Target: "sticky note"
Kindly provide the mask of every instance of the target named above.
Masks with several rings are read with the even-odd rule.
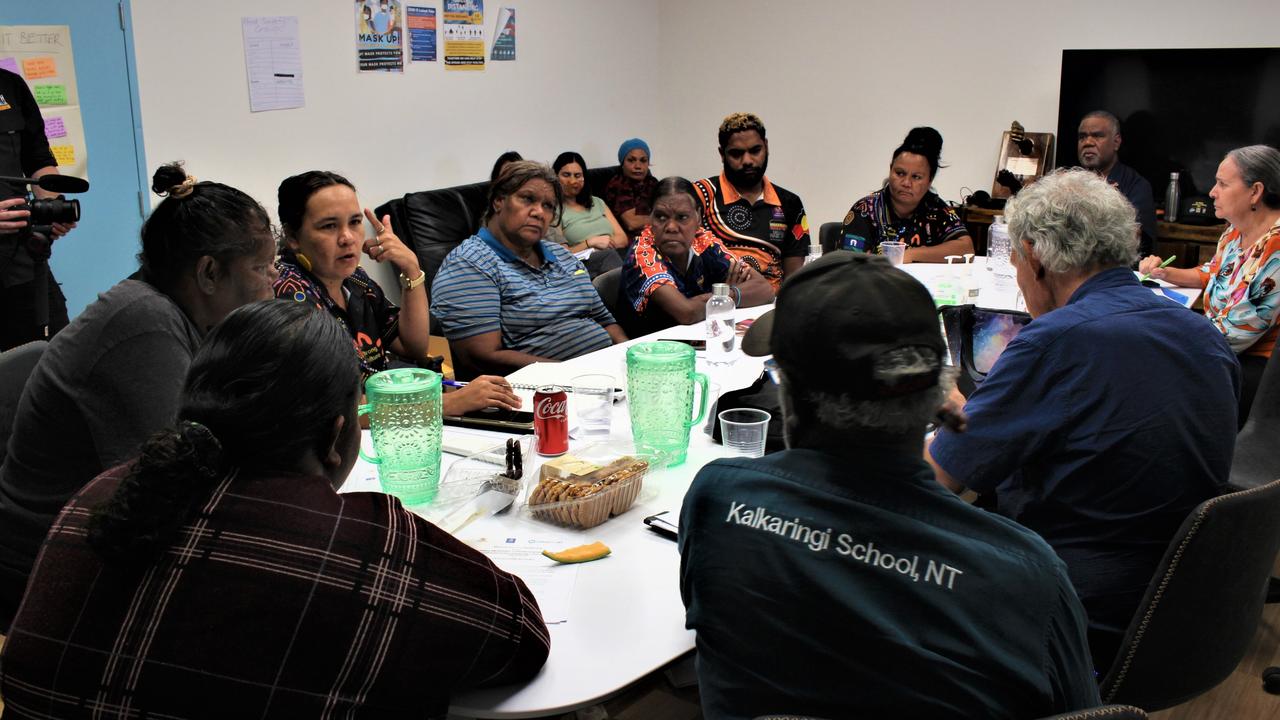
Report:
[[[68,100],[67,89],[65,85],[59,84],[54,85],[50,84],[36,85],[33,88],[33,94],[38,105],[68,105]]]
[[[63,118],[59,117],[51,117],[45,119],[45,132],[46,138],[59,138],[67,136]]]
[[[46,56],[26,59],[22,60],[23,72],[28,81],[45,78],[53,77],[57,75],[56,63],[54,58]]]
[[[4,69],[19,75],[20,72],[18,64],[14,57],[4,57],[0,59],[0,69]]]
[[[56,160],[58,166],[65,166],[74,165],[75,161],[75,153],[74,146],[70,145],[52,145],[50,148]]]

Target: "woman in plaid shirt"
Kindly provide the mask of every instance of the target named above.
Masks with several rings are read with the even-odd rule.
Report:
[[[176,425],[147,441],[136,460],[103,473],[69,502],[47,538],[3,650],[1,688],[8,717],[217,717],[444,716],[451,693],[467,687],[523,681],[538,672],[549,652],[549,637],[536,602],[523,582],[382,493],[336,493],[354,464],[360,437],[355,415],[359,376],[347,335],[328,315],[307,304],[264,301],[237,310],[211,332],[194,359],[184,388]]]

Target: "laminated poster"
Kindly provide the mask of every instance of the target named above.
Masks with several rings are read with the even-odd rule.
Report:
[[[501,7],[499,13],[491,52],[490,61],[514,61],[516,57],[516,31],[515,8]]]
[[[0,67],[22,76],[30,88],[43,118],[47,138],[61,174],[88,179],[85,133],[79,103],[70,29],[65,25],[0,25]]]
[[[484,69],[485,57],[483,19],[483,0],[444,0],[443,36],[445,63],[447,70],[461,70],[480,71]]]
[[[432,62],[437,61],[436,8],[430,7],[406,6],[406,20],[409,36],[410,57],[412,62]]]
[[[402,39],[404,28],[402,21],[402,4],[397,0],[355,0],[355,13],[358,65],[359,72],[403,72],[404,58]]]

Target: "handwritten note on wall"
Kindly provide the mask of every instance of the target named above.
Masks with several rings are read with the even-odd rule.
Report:
[[[56,63],[53,57],[43,56],[23,60],[23,75],[30,81],[38,79],[57,77],[57,70]]]
[[[301,55],[297,16],[275,17],[242,17],[242,31],[249,88],[250,110],[254,112],[304,107],[305,103]]]
[[[45,132],[46,138],[51,139],[66,137],[67,133],[64,121],[62,117],[46,117],[44,122],[45,126]]]

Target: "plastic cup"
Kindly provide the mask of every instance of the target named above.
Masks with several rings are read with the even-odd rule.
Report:
[[[884,241],[879,245],[883,254],[887,257],[893,266],[899,266],[903,264],[906,245],[904,241]]]
[[[572,378],[573,397],[571,403],[577,417],[579,436],[588,439],[608,438],[610,432],[615,380],[614,376],[603,374],[584,374]]]
[[[747,408],[739,408],[720,412],[718,416],[721,424],[721,435],[724,446],[733,456],[752,457],[763,457],[767,437],[768,425],[771,419],[771,414],[763,410]]]

